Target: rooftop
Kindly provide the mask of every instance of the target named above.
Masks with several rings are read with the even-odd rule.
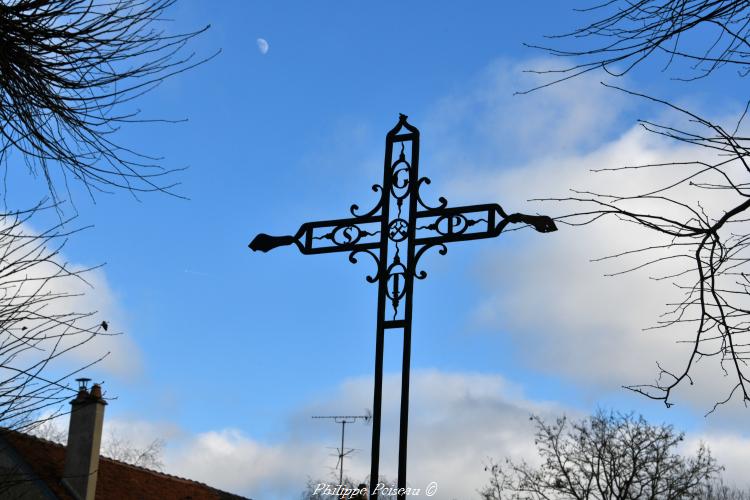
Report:
[[[104,499],[140,500],[147,499],[180,500],[250,500],[244,497],[219,490],[199,482],[128,464],[102,456],[99,461],[98,478],[96,485],[96,497]],[[18,432],[6,430],[0,434],[0,448],[8,444],[31,470],[26,471],[40,480],[57,498],[67,500],[76,500],[61,482],[65,459],[65,446],[53,442]]]

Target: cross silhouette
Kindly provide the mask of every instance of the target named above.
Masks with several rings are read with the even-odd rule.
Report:
[[[499,204],[483,204],[449,208],[446,198],[441,197],[437,206],[428,205],[421,196],[420,187],[430,183],[430,179],[418,175],[419,151],[419,130],[407,122],[407,116],[401,114],[398,123],[386,136],[383,183],[372,187],[373,191],[380,193],[380,201],[369,211],[361,214],[358,205],[351,205],[349,218],[309,222],[302,224],[296,234],[287,236],[273,236],[258,234],[249,245],[252,250],[266,252],[280,246],[295,245],[304,254],[318,254],[336,252],[349,252],[349,260],[356,264],[358,254],[369,254],[378,266],[376,274],[366,277],[369,283],[378,283],[378,294],[371,453],[370,498],[376,499],[379,470],[384,336],[386,330],[401,330],[403,334],[403,347],[398,467],[398,499],[405,499],[406,475],[413,285],[415,279],[424,279],[428,274],[416,266],[427,250],[437,247],[440,254],[446,255],[447,243],[496,237],[510,224],[526,224],[543,233],[555,231],[556,227],[551,217],[539,215],[507,214]],[[399,145],[399,152],[394,156],[394,145]]]

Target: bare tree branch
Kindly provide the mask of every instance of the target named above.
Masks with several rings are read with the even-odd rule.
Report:
[[[151,469],[159,471],[163,471],[164,465],[162,458],[163,449],[166,443],[164,440],[159,438],[155,439],[143,447],[139,447],[135,445],[130,441],[117,433],[111,432],[106,436],[102,445],[101,455],[106,457],[137,466]]]
[[[574,59],[574,64],[557,69],[538,70],[531,72],[554,75],[554,80],[529,91],[555,84],[600,68],[612,76],[622,76],[648,59],[662,54],[667,68],[678,60],[688,62],[691,75],[681,79],[704,78],[722,66],[729,65],[737,67],[743,77],[750,71],[750,4],[745,0],[634,0],[630,1],[608,0],[581,11],[596,18],[587,25],[564,34],[549,37],[556,46],[525,44],[556,56]],[[566,49],[559,46],[566,41],[577,43],[588,43],[593,46]]]
[[[185,45],[208,27],[190,33],[170,34],[163,28],[165,12],[176,0],[3,0],[0,5],[0,163],[7,169],[11,160],[23,161],[30,172],[43,177],[54,200],[59,200],[58,189],[72,179],[82,182],[90,194],[110,188],[122,188],[134,193],[150,191],[171,192],[176,183],[168,175],[173,172],[159,165],[159,158],[142,154],[114,142],[113,135],[126,123],[156,121],[140,118],[138,110],[125,111],[122,106],[156,87],[167,78],[196,66],[212,57],[197,59],[194,53],[184,53]]]
[[[574,196],[554,200],[575,203],[576,210],[557,219],[572,225],[586,225],[605,218],[638,225],[664,237],[665,243],[621,251],[597,260],[641,256],[641,262],[609,275],[625,274],[648,268],[660,269],[668,262],[670,271],[663,275],[650,275],[654,279],[671,281],[683,296],[659,320],[653,328],[692,328],[694,333],[691,339],[692,349],[683,367],[676,371],[658,365],[659,375],[652,384],[631,385],[626,388],[670,405],[672,392],[683,383],[694,384],[690,374],[698,361],[704,358],[716,359],[727,378],[733,382],[718,404],[726,402],[733,396],[741,397],[746,404],[750,399],[750,303],[748,296],[750,251],[750,187],[747,183],[750,140],[683,108],[662,100],[618,88],[622,92],[666,106],[683,118],[689,128],[678,128],[641,120],[644,130],[691,147],[689,154],[694,160],[640,165],[597,170],[598,175],[629,170],[658,169],[666,177],[662,184],[645,186],[645,191],[632,194],[576,191]],[[741,130],[744,112],[733,131]]]
[[[69,352],[82,346],[98,336],[114,334],[105,330],[104,323],[97,319],[95,311],[81,312],[71,310],[70,301],[79,295],[64,291],[73,279],[85,282],[86,273],[92,269],[76,269],[61,260],[60,253],[68,237],[81,229],[69,230],[64,228],[69,221],[62,221],[41,233],[32,233],[27,226],[34,215],[45,209],[54,209],[54,205],[39,204],[30,210],[0,215],[0,427],[25,430],[37,425],[33,417],[40,413],[58,413],[76,391],[67,382],[71,376],[100,361],[101,357],[73,370],[59,363]]]

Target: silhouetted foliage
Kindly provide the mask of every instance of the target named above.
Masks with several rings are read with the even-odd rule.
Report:
[[[90,192],[115,187],[135,192],[152,191],[168,191],[176,184],[164,177],[171,172],[158,165],[158,158],[146,156],[115,142],[113,136],[124,123],[159,121],[139,118],[139,110],[124,110],[122,105],[131,102],[155,87],[164,79],[204,62],[182,52],[185,45],[206,28],[191,33],[171,34],[164,30],[165,12],[176,0],[7,0],[0,3],[0,160],[5,168],[17,168],[21,165],[9,165],[10,161],[23,162],[32,174],[44,177],[54,200],[58,198],[57,189],[72,179],[82,182]]]
[[[485,468],[490,474],[489,484],[479,491],[482,500],[519,499],[562,499],[595,500],[650,498],[668,500],[705,498],[702,494],[713,478],[721,469],[712,458],[708,449],[701,445],[694,456],[686,457],[677,453],[676,448],[683,439],[683,434],[666,425],[655,426],[648,424],[642,417],[601,412],[580,421],[570,422],[563,416],[551,424],[536,416],[532,417],[536,425],[535,445],[542,460],[541,466],[536,467],[524,462],[517,463],[507,459],[503,465],[491,462]]]

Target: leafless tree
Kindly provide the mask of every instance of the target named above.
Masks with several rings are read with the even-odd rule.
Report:
[[[103,358],[94,359],[78,368],[71,369],[65,355],[100,336],[112,334],[106,323],[97,318],[95,310],[80,312],[72,310],[70,303],[77,295],[66,291],[72,280],[86,283],[86,273],[92,269],[73,268],[63,261],[60,254],[67,238],[79,229],[66,229],[69,220],[63,220],[41,233],[32,232],[27,225],[34,215],[45,209],[54,209],[53,205],[38,205],[32,209],[21,212],[0,214],[0,427],[25,431],[38,424],[33,418],[40,414],[56,415],[76,392],[66,381],[73,375],[85,369]]]
[[[0,0],[0,166],[7,176],[8,169],[26,167],[34,176],[44,177],[60,222],[41,234],[30,232],[26,222],[43,207],[0,215],[0,426],[24,429],[34,424],[28,419],[68,400],[71,394],[65,381],[77,371],[51,370],[53,362],[99,335],[107,334],[108,324],[94,319],[94,312],[76,312],[66,308],[73,295],[64,288],[72,280],[85,280],[86,270],[73,269],[60,261],[59,252],[66,238],[77,231],[66,229],[70,220],[63,220],[59,191],[68,189],[69,181],[78,181],[91,193],[119,187],[134,194],[147,191],[169,192],[175,183],[168,170],[159,165],[159,158],[144,155],[114,141],[120,127],[136,122],[165,121],[143,118],[133,103],[166,79],[206,61],[185,50],[189,42],[209,27],[186,33],[170,33],[165,15],[177,0]],[[8,192],[4,181],[2,193]]]
[[[626,91],[630,94],[658,103],[686,119],[687,128],[641,120],[644,130],[691,147],[684,161],[625,166],[595,171],[597,175],[648,169],[657,170],[662,177],[661,184],[644,186],[641,191],[628,193],[602,193],[574,190],[574,196],[551,199],[559,202],[574,203],[574,208],[559,219],[572,225],[586,225],[605,218],[613,218],[625,223],[634,223],[655,233],[648,245],[624,249],[618,253],[597,260],[642,257],[636,263],[613,274],[620,274],[654,268],[651,279],[671,281],[682,297],[668,309],[652,328],[692,330],[691,337],[680,340],[693,345],[684,367],[676,369],[658,364],[659,375],[653,384],[633,385],[628,388],[654,399],[662,400],[670,407],[673,390],[683,383],[693,384],[690,373],[702,358],[716,358],[724,375],[733,382],[717,404],[724,403],[738,393],[744,402],[750,401],[750,287],[750,229],[748,222],[750,203],[750,141],[739,133],[745,113],[732,128],[726,128],[668,102]]]
[[[563,417],[550,424],[539,417],[532,417],[537,427],[535,443],[543,463],[537,468],[525,462],[518,463],[508,460],[502,465],[490,462],[485,469],[490,473],[490,483],[478,492],[483,500],[517,499],[547,500],[552,499],[602,500],[646,498],[656,498],[664,500],[685,500],[703,498],[704,488],[721,469],[703,445],[694,456],[686,457],[676,453],[676,448],[683,439],[683,434],[675,432],[671,426],[656,426],[648,424],[641,416],[600,413],[577,422],[571,422]]]
[[[552,41],[547,45],[529,45],[554,55],[574,59],[574,64],[557,69],[546,69],[534,72],[556,75],[554,81],[541,86],[546,86],[600,68],[611,75],[621,76],[649,58],[661,55],[667,67],[679,59],[688,63],[690,74],[681,79],[703,78],[723,66],[735,66],[744,77],[750,70],[750,3],[743,0],[607,0],[579,11],[593,17],[592,21],[570,32],[549,37]],[[576,46],[568,48],[562,47],[567,40]]]
[[[680,341],[693,344],[685,364],[679,369],[658,363],[658,376],[653,383],[627,386],[637,392],[672,405],[673,390],[684,383],[692,384],[696,363],[703,358],[715,358],[732,385],[716,398],[719,405],[738,395],[745,404],[750,400],[748,389],[749,318],[747,248],[750,230],[746,225],[746,210],[750,207],[748,143],[742,124],[748,109],[741,110],[738,121],[727,127],[665,100],[621,89],[625,93],[658,104],[678,116],[674,122],[660,124],[641,119],[643,129],[690,148],[689,157],[653,164],[624,166],[596,172],[628,172],[636,175],[646,169],[657,171],[662,178],[659,185],[646,185],[637,193],[577,191],[556,201],[575,202],[560,219],[575,224],[589,224],[602,219],[615,219],[651,230],[653,241],[639,248],[625,248],[601,259],[643,257],[623,272],[654,268],[651,278],[672,281],[682,294],[681,300],[671,305],[653,328],[674,328],[681,332],[690,331],[689,338],[680,337]],[[682,80],[706,77],[725,65],[734,66],[743,77],[750,71],[750,2],[729,0],[608,0],[581,12],[589,19],[582,28],[550,38],[549,45],[533,45],[573,63],[561,69],[546,69],[535,72],[551,74],[554,78],[537,89],[598,69],[615,76],[625,75],[646,60],[662,56],[667,68],[682,60],[690,67],[677,69]],[[622,158],[624,164],[632,163],[630,159]],[[576,47],[563,47],[570,41]]]
[[[703,490],[701,497],[701,500],[750,500],[750,490],[746,489],[740,489],[736,487],[726,485],[720,477],[705,484]]]
[[[121,126],[135,122],[165,121],[141,118],[137,109],[128,109],[124,107],[165,80],[205,61],[183,50],[188,42],[209,27],[188,33],[172,34],[164,29],[165,13],[176,0],[1,0],[0,5],[0,162],[4,168],[20,168],[9,163],[24,163],[30,172],[45,179],[52,197],[57,201],[59,187],[68,185],[69,178],[80,181],[89,191],[122,188],[134,193],[149,191],[168,191],[176,184],[169,175],[173,171],[159,166],[159,158],[142,154],[115,142],[114,135]]]
[[[160,438],[156,438],[144,446],[140,447],[135,445],[131,441],[116,433],[109,433],[105,438],[102,444],[101,454],[106,457],[134,465],[159,471],[164,470],[164,464],[162,460],[162,454],[166,442]]]
[[[156,438],[144,446],[138,446],[130,439],[115,431],[106,432],[102,440],[100,454],[105,457],[137,466],[159,471],[163,471],[164,465],[162,458],[164,448],[166,441],[160,438]],[[45,419],[31,431],[34,436],[63,445],[67,444],[67,433],[65,429],[58,426],[54,420]]]

